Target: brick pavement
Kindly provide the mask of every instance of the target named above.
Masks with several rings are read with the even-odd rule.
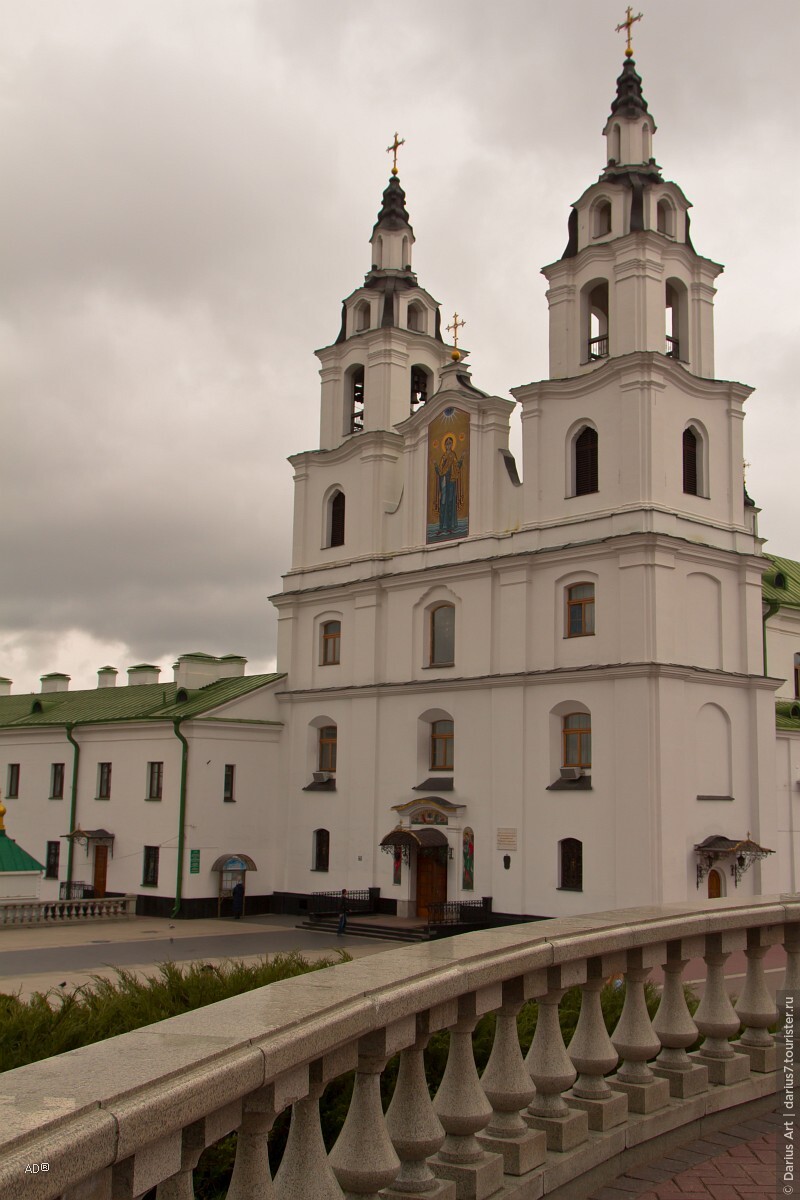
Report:
[[[631,1196],[643,1200],[775,1200],[779,1196],[776,1164],[777,1114],[769,1114],[715,1133],[671,1151],[669,1155],[646,1166],[634,1168],[610,1184],[595,1191],[588,1200],[630,1200]]]

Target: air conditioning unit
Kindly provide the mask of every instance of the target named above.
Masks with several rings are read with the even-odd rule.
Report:
[[[582,775],[582,770],[578,767],[562,767],[560,770],[560,775],[562,780],[578,780]]]
[[[333,777],[329,772],[315,771],[313,773],[313,781],[318,784],[323,783],[327,783]]]

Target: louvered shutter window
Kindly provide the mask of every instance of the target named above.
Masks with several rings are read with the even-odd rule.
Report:
[[[683,434],[683,493],[694,495],[698,495],[697,458],[698,445],[697,436],[691,428],[687,428]]]
[[[593,493],[598,491],[598,436],[596,431],[589,427],[585,427],[575,441],[575,495],[581,495]]]
[[[330,545],[332,547],[344,545],[345,537],[345,496],[342,492],[337,491],[331,501],[331,522]]]

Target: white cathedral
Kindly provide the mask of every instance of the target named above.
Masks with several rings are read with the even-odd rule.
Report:
[[[127,688],[115,688],[113,668],[102,668],[97,690],[70,693],[66,676],[44,676],[41,696],[0,695],[0,740],[8,831],[47,866],[42,893],[76,885],[140,895],[140,911],[206,915],[243,872],[250,910],[304,911],[313,892],[369,889],[382,911],[423,918],[443,901],[476,901],[500,916],[561,915],[688,899],[795,890],[798,856],[793,807],[800,795],[800,565],[764,555],[743,478],[743,417],[749,386],[714,378],[714,295],[720,266],[697,253],[690,240],[688,202],[679,186],[664,180],[653,155],[654,126],[632,58],[626,57],[606,126],[606,167],[572,207],[564,253],[548,267],[550,377],[513,389],[514,401],[481,391],[457,348],[444,344],[438,305],[412,271],[414,236],[395,166],[370,241],[369,271],[345,302],[337,341],[317,353],[321,363],[320,446],[293,456],[295,495],[292,563],[275,603],[279,625],[277,672],[249,677],[237,656],[183,655],[168,686],[148,663],[130,669]],[[516,403],[521,409],[522,468],[509,451],[509,422]]]

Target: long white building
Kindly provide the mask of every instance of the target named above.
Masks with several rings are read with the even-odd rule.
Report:
[[[76,838],[77,829],[105,830],[115,845],[105,864],[107,889],[139,891],[149,907],[211,912],[228,859],[247,854],[250,903],[300,910],[313,890],[377,888],[384,910],[423,915],[434,901],[490,898],[496,913],[557,915],[706,896],[796,890],[797,854],[793,810],[800,771],[800,566],[765,556],[743,477],[743,418],[750,387],[714,376],[714,295],[720,266],[696,252],[689,235],[689,202],[653,158],[655,127],[632,59],[627,58],[605,128],[605,168],[571,208],[566,251],[545,268],[550,334],[550,377],[512,389],[513,401],[482,390],[461,353],[443,342],[439,307],[413,273],[414,236],[398,176],[392,173],[372,235],[365,281],[344,300],[339,336],[317,354],[321,364],[320,447],[295,454],[293,561],[278,595],[279,646],[276,675],[222,680],[228,661],[185,655],[161,707],[125,716],[116,689],[60,694],[61,721],[45,693],[39,715],[18,709],[21,697],[0,698],[0,753],[6,760],[8,828],[33,854],[72,844],[70,878],[82,853],[94,882],[102,839]],[[509,452],[509,422],[516,403],[522,417],[522,462]],[[64,798],[45,794],[58,760],[62,763]],[[160,762],[162,795],[145,794]],[[114,773],[111,794],[103,797],[103,763]],[[226,794],[229,767],[238,782],[234,804]],[[88,716],[67,717],[79,695]]]

